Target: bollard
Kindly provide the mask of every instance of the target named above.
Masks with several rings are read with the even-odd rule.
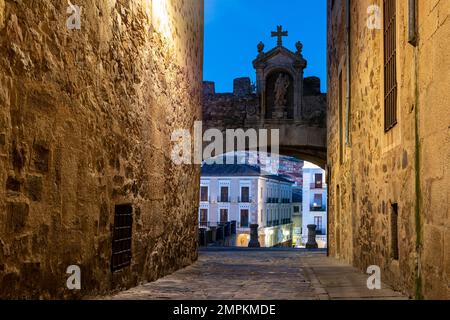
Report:
[[[231,222],[227,222],[225,225],[225,237],[230,237],[231,235]]]
[[[231,233],[232,235],[236,235],[237,233],[237,221],[231,221]]]
[[[203,246],[202,247],[206,246],[206,229],[200,228],[199,231],[199,246]]]
[[[206,246],[211,243],[212,243],[212,232],[211,230],[207,230],[206,232],[205,241]]]
[[[211,243],[215,243],[217,240],[217,227],[210,227],[211,235]]]
[[[216,241],[217,242],[223,241],[225,237],[224,236],[224,227],[223,225],[219,225],[217,228]]]
[[[306,249],[318,249],[318,245],[316,241],[316,230],[317,226],[315,225],[309,225],[307,226],[308,230],[308,241],[306,245]]]
[[[261,247],[259,242],[258,229],[259,225],[257,224],[252,224],[250,227],[250,241],[248,247],[251,248],[259,248]]]

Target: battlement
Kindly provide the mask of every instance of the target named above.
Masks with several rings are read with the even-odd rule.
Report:
[[[321,93],[321,82],[320,78],[316,77],[306,77],[303,84],[304,96],[309,96],[320,95]]]
[[[209,81],[204,81],[203,84],[203,94],[206,95],[215,95],[215,82]]]
[[[254,90],[252,84],[250,77],[243,77],[234,79],[233,84],[233,93],[220,93],[220,95],[232,95],[239,98],[248,96],[252,95]],[[215,82],[211,81],[203,81],[203,94],[211,96],[212,95],[218,95],[215,90]]]
[[[233,93],[234,95],[239,97],[251,95],[253,91],[251,81],[249,77],[241,77],[243,78],[238,78],[234,79],[233,89]]]

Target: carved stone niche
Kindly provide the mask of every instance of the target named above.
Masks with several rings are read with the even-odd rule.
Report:
[[[280,120],[282,119],[286,120],[287,119],[294,120],[294,80],[290,74],[284,71],[280,70],[281,71],[275,71],[269,74],[266,79],[266,100],[266,119],[276,119]],[[286,87],[283,93],[278,93],[279,96],[277,98],[277,92],[281,91],[277,87],[277,83],[281,79],[285,79],[286,83]],[[282,102],[276,101],[281,99],[285,101]]]
[[[295,53],[282,46],[278,46],[266,53],[260,51],[257,58],[253,61],[253,65],[256,70],[257,87],[257,91],[260,101],[260,118],[268,120],[272,119],[278,121],[284,120],[287,121],[303,121],[303,92],[304,70],[307,66],[307,62],[303,57],[300,50]],[[282,88],[284,83],[286,83],[286,78],[289,83],[286,89],[277,89],[277,80]],[[279,105],[281,100],[286,102],[284,106]],[[281,75],[285,80],[279,79]]]

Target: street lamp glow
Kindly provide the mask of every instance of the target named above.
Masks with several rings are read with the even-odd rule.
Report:
[[[172,35],[170,24],[168,2],[167,0],[152,0],[152,22],[155,29],[158,32],[166,38],[168,38]]]

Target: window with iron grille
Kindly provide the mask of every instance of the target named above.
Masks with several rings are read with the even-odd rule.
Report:
[[[226,186],[222,186],[220,189],[220,202],[229,202],[229,188]]]
[[[240,220],[240,224],[241,228],[248,228],[249,226],[249,210],[247,209],[241,209],[240,215],[241,213]]]
[[[201,202],[207,202],[209,201],[208,196],[209,198],[209,188],[206,186],[201,186]]]
[[[132,252],[131,253],[132,239],[132,225],[133,221],[132,212],[132,205],[117,205],[115,208],[115,214],[113,235],[112,254],[112,260],[111,265],[112,273],[123,269],[131,264]]]
[[[323,221],[322,217],[316,216],[318,217],[314,217],[314,224],[316,225],[316,229],[318,232],[318,234],[322,232],[323,222]]]
[[[396,0],[384,0],[384,84],[385,92],[384,113],[385,131],[388,131],[394,127],[397,123],[397,67],[396,62],[397,48],[396,43],[397,39],[396,32]]]
[[[321,174],[315,174],[315,187],[318,189],[322,189],[323,183],[323,175]]]
[[[249,203],[250,201],[250,188],[248,187],[241,187],[241,202],[244,203]]]
[[[343,136],[344,132],[343,127],[344,124],[343,119],[343,79],[342,72],[340,72],[339,77],[338,103],[339,121],[339,160],[342,165],[344,161],[344,141]]]
[[[399,260],[399,252],[398,231],[398,204],[394,203],[396,204],[392,204],[391,215],[391,248],[392,258],[395,260]]]
[[[222,224],[226,224],[228,221],[228,209],[220,209],[220,223]]]
[[[207,227],[208,225],[208,209],[200,209],[200,215],[199,219],[200,227]]]

